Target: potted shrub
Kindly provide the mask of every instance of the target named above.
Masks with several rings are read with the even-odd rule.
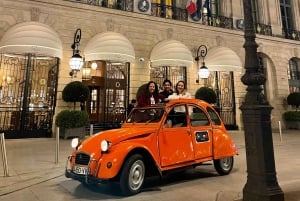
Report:
[[[208,87],[202,87],[198,89],[195,94],[195,98],[198,99],[203,100],[213,105],[217,112],[220,114],[220,108],[216,105],[215,104],[217,101],[217,96],[214,90]]]
[[[296,109],[295,111],[288,111],[283,113],[283,118],[285,122],[286,128],[293,129],[299,129],[300,131],[300,111],[298,111],[298,109],[300,105],[300,92],[294,92],[290,94],[289,94],[287,98],[287,103]]]
[[[212,104],[216,103],[217,99],[216,93],[215,93],[213,89],[206,87],[202,87],[198,89],[195,94],[195,98],[198,99],[203,100],[211,104]]]
[[[74,104],[74,109],[72,110],[63,110],[58,113],[56,117],[55,122],[56,126],[60,128],[60,137],[63,137],[65,139],[72,136],[74,137],[77,136],[83,138],[84,138],[85,134],[85,127],[88,125],[89,121],[89,117],[88,113],[84,110],[84,107],[79,110],[75,110],[76,106],[76,102],[84,103],[89,97],[89,88],[81,82],[77,81],[73,81],[66,85],[62,92],[62,97],[64,101],[69,102],[73,102]]]
[[[89,121],[89,117],[87,112],[86,111],[74,110],[62,110],[61,112],[57,114],[55,121],[56,126],[60,128],[60,136],[64,138],[65,139],[71,136],[77,136],[83,138],[84,138],[85,134],[85,126],[88,125]]]

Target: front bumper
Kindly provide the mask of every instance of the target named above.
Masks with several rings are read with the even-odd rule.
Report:
[[[91,174],[91,170],[90,165],[92,163],[96,163],[96,161],[92,160],[90,160],[87,166],[88,172],[87,170],[85,174],[77,174],[72,171],[73,165],[71,165],[71,160],[75,157],[70,155],[67,160],[66,165],[65,171],[65,175],[67,178],[71,178],[75,180],[77,180],[83,183],[90,184],[104,183],[108,181],[108,180],[99,179],[99,178]],[[96,166],[96,169],[98,169],[98,163]]]
[[[66,169],[65,171],[65,175],[68,179],[69,178],[82,182],[82,183],[91,184],[105,183],[106,180],[102,180],[93,176],[94,175],[87,175],[89,174],[83,175],[79,175],[72,172],[72,170],[68,169]]]

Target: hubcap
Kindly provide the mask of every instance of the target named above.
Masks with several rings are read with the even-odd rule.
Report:
[[[230,169],[232,165],[232,158],[230,157],[228,158],[226,158],[220,159],[220,164],[223,170],[227,171],[230,170]]]
[[[141,160],[137,160],[132,166],[130,170],[129,179],[129,183],[130,187],[132,190],[136,190],[140,188],[143,183],[145,171],[145,168],[143,162]]]

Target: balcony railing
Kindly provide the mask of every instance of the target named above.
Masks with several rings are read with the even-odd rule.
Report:
[[[146,14],[157,17],[170,19],[187,22],[194,23],[191,21],[189,21],[189,16],[185,8],[180,8],[173,6],[166,5],[155,3],[151,3],[151,12]],[[134,5],[134,0],[111,1],[113,3],[109,3],[110,1],[106,0],[64,0],[67,1],[79,3],[108,8],[120,10],[128,12],[135,12]],[[205,14],[202,14],[202,19],[196,22],[205,25],[223,28],[230,29],[234,28],[233,22],[233,18],[222,16],[213,15],[209,17],[205,16]],[[263,23],[256,23],[256,33],[269,36],[273,36],[272,29],[271,25],[261,24]],[[300,32],[296,30],[283,30],[283,37],[289,39],[296,40],[300,40]]]
[[[151,3],[151,11],[150,15],[152,16],[170,19],[181,21],[188,22],[188,14],[186,9],[184,8],[179,8],[174,6],[170,6],[156,3]],[[128,0],[116,1],[116,3],[110,4],[109,4],[107,0],[99,1],[101,0],[64,0],[67,1],[86,4],[96,6],[103,7],[125,11],[130,12],[134,12],[134,1],[132,0]],[[203,14],[201,20],[195,23],[205,24],[204,25],[219,27],[229,29],[233,29],[233,18],[226,17],[222,16],[214,16],[208,17]]]
[[[265,35],[272,36],[272,29],[271,25],[266,25],[261,23],[257,23],[256,26],[256,33],[259,34]]]
[[[284,38],[288,39],[297,40],[299,41],[300,39],[300,31],[289,29],[283,29],[282,32]]]

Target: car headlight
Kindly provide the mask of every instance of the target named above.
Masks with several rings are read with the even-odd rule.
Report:
[[[108,151],[109,148],[111,144],[110,142],[106,140],[102,140],[101,143],[100,147],[101,145],[101,150],[104,152]]]
[[[71,147],[75,149],[79,144],[79,138],[73,138],[71,142]]]

